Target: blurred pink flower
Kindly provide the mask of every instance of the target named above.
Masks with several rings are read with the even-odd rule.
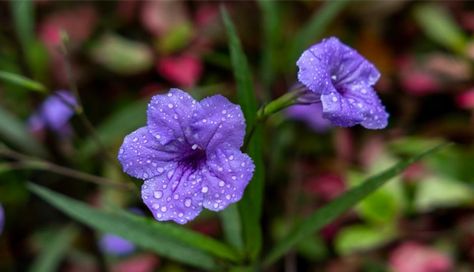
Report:
[[[413,242],[405,242],[393,251],[390,256],[390,265],[394,272],[437,272],[452,271],[452,263],[449,257],[442,253],[432,248]]]
[[[161,36],[174,29],[180,25],[189,23],[188,15],[184,6],[184,2],[174,1],[165,1],[155,0],[153,1],[145,1],[142,3],[141,16],[141,20],[146,29],[152,33],[156,36]]]
[[[402,57],[399,62],[400,80],[401,85],[404,91],[408,93],[413,95],[420,96],[427,95],[435,92],[439,90],[440,84],[433,74],[428,71],[416,63],[416,61],[410,56],[406,57]]]
[[[116,264],[112,268],[112,272],[149,272],[156,271],[159,264],[159,258],[152,254],[143,254],[137,256],[131,257]]]
[[[402,174],[403,179],[408,182],[415,182],[419,181],[428,174],[428,170],[424,164],[420,162],[418,162],[409,166]]]
[[[200,59],[194,56],[190,55],[180,55],[182,56],[170,57],[164,57],[158,60],[157,67],[158,72],[165,78],[170,81],[176,84],[180,87],[190,87],[194,86],[201,76],[203,70],[202,63]]]
[[[472,88],[470,89],[457,95],[456,98],[456,104],[457,104],[459,108],[466,109],[474,109],[474,88]]]
[[[75,45],[82,43],[90,36],[97,21],[98,17],[97,13],[93,7],[89,5],[84,5],[67,10],[61,10],[48,15],[39,27],[39,35],[40,39],[46,46],[50,50],[56,51],[57,46],[60,44],[60,33],[62,29],[68,33],[71,43]]]
[[[304,182],[304,188],[307,193],[316,195],[325,201],[328,201],[338,196],[343,193],[346,187],[343,179],[341,176],[331,173],[325,173],[327,174],[322,174],[318,176],[313,177],[309,179]]]

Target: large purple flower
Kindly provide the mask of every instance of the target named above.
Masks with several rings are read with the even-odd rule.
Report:
[[[385,109],[372,86],[379,80],[380,74],[373,64],[368,61],[353,49],[340,42],[337,38],[331,37],[305,50],[297,62],[299,68],[298,79],[304,85],[313,93],[315,100],[320,101],[323,107],[323,116],[328,119],[334,124],[338,126],[349,127],[358,124],[370,129],[381,129],[387,126],[388,119],[388,115]]]
[[[162,221],[171,220],[183,224],[197,216],[203,207],[214,211],[218,211],[239,200],[253,174],[254,164],[248,156],[240,151],[245,133],[245,121],[239,106],[231,103],[224,96],[216,95],[198,102],[186,93],[178,89],[172,89],[165,95],[155,95],[148,106],[147,119],[147,126],[138,129],[125,138],[118,156],[125,172],[132,176],[145,180],[142,186],[142,198],[157,220]]]

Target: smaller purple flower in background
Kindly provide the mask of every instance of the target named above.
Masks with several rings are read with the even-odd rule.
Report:
[[[286,109],[286,113],[290,118],[301,121],[307,124],[310,128],[316,132],[323,132],[327,130],[332,127],[331,122],[323,117],[322,105],[319,103],[312,103],[314,104],[302,105],[293,105]]]
[[[323,117],[329,120],[335,125],[345,127],[353,126],[358,124],[370,129],[381,129],[387,126],[388,119],[388,115],[384,108],[373,87],[379,78],[380,74],[373,64],[368,61],[353,49],[340,42],[337,38],[331,37],[305,50],[297,62],[299,68],[298,79],[312,94],[315,102],[321,102],[323,111]]]
[[[40,106],[38,110],[29,118],[28,125],[31,131],[36,132],[48,129],[56,133],[61,136],[68,136],[71,132],[71,128],[68,122],[70,118],[74,115],[74,111],[71,106],[77,106],[77,101],[73,94],[70,91],[62,90],[56,92],[48,97]]]
[[[111,234],[104,234],[101,238],[99,242],[99,246],[102,251],[109,254],[118,256],[122,256],[127,255],[133,252],[136,248],[134,244],[133,244],[129,241],[119,236]]]
[[[3,207],[0,203],[0,235],[3,231],[5,220],[5,216]]]
[[[245,122],[241,109],[221,95],[215,95],[198,102],[185,92],[178,89],[171,89],[167,94],[154,96],[148,106],[147,117],[147,126],[140,128],[126,136],[119,152],[118,158],[127,174],[145,180],[142,186],[142,199],[158,221],[172,220],[178,223],[183,224],[194,218],[205,208],[214,211],[219,211],[240,200],[247,185],[253,175],[254,165],[250,157],[240,151],[245,133]]]

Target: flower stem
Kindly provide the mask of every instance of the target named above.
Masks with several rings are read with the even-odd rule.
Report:
[[[16,160],[16,162],[1,164],[11,170],[24,169],[30,169],[47,171],[76,179],[101,185],[116,187],[116,188],[124,190],[132,190],[135,188],[130,184],[120,183],[109,179],[93,175],[70,168],[58,165],[51,162],[33,157],[11,150],[2,148],[0,151],[0,155]]]

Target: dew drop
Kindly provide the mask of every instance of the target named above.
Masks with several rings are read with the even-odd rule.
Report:
[[[161,211],[164,212],[168,211],[167,210],[167,208],[168,207],[165,206],[161,207]]]
[[[156,170],[160,173],[161,173],[165,170],[161,167],[160,167]]]
[[[173,108],[173,104],[169,103],[171,104],[168,104],[168,106],[171,110]]]
[[[159,199],[163,196],[163,192],[161,191],[155,191],[154,193],[154,197],[157,199]]]
[[[208,191],[208,186],[207,188],[206,186],[202,188],[201,192],[203,193],[207,193]]]
[[[225,185],[224,181],[220,181],[219,184],[220,187],[223,187]]]
[[[187,199],[184,201],[184,205],[187,207],[190,207],[192,203],[191,199],[187,198],[189,199]]]
[[[193,144],[191,148],[193,149],[191,150],[195,150],[199,147],[198,146],[197,144]]]

